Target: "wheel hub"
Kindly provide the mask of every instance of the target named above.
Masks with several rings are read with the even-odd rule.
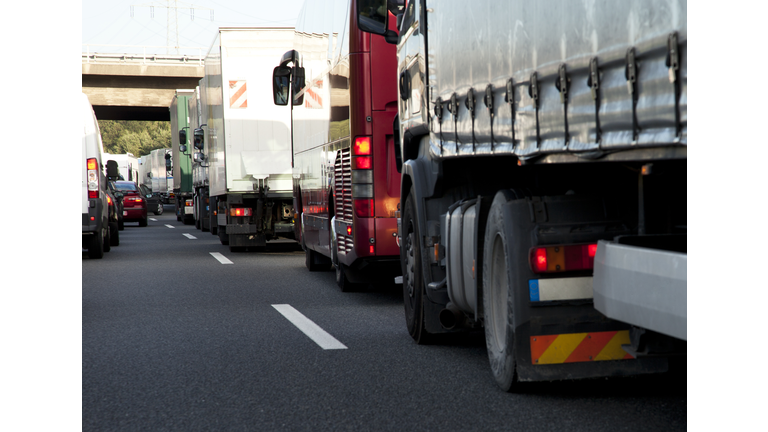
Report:
[[[415,261],[413,249],[413,234],[414,233],[410,232],[407,237],[406,252],[406,256],[407,260],[406,265],[407,280],[408,292],[410,298],[413,298],[414,294],[414,275]]]

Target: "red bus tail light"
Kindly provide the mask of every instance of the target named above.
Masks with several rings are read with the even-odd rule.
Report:
[[[583,244],[579,245],[563,245],[536,247],[531,249],[529,255],[530,266],[533,272],[538,273],[546,273],[570,271],[583,270],[590,270],[594,268],[594,260],[597,248],[597,244]]]
[[[369,156],[359,156],[354,158],[354,168],[356,169],[367,170],[372,169],[372,158]]]
[[[371,138],[367,136],[362,136],[355,139],[353,150],[353,155],[371,155]]]

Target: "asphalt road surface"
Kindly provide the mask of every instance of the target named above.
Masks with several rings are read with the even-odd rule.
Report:
[[[82,419],[84,431],[208,431],[350,430],[607,431],[685,430],[687,426],[686,371],[680,367],[665,375],[534,384],[515,394],[504,393],[497,388],[490,373],[482,333],[449,338],[428,346],[417,346],[406,332],[400,288],[368,287],[357,292],[343,294],[336,285],[334,272],[310,273],[304,265],[304,255],[293,243],[271,244],[266,251],[233,253],[214,236],[177,221],[169,205],[164,215],[151,217],[147,228],[129,222],[120,234],[120,243],[99,260],[82,259],[83,310],[82,325]]]

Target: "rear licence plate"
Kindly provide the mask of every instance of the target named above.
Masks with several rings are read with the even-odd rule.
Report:
[[[193,214],[193,208],[191,207],[185,207],[185,214]]]

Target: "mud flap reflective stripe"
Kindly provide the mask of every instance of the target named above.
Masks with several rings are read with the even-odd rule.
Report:
[[[532,365],[555,364],[612,360],[633,359],[633,357],[622,349],[621,345],[630,343],[628,330],[618,331],[531,336],[530,341]]]

